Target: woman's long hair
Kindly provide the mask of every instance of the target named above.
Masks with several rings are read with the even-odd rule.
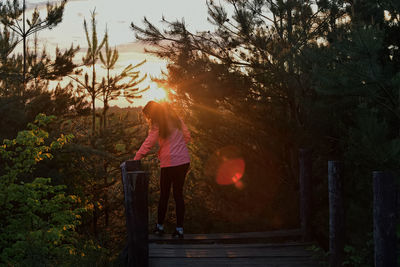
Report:
[[[181,121],[173,109],[169,105],[165,104],[160,104],[154,101],[150,101],[144,106],[143,111],[144,115],[150,120],[152,126],[159,126],[159,136],[164,139],[168,137],[174,129],[182,130]]]

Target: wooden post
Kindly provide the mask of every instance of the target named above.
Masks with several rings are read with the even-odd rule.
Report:
[[[330,259],[329,257],[330,266],[333,267],[342,266],[342,264],[344,253],[345,234],[344,219],[343,190],[342,165],[339,161],[328,161],[328,181],[329,203],[329,245]]]
[[[299,180],[300,202],[300,222],[301,228],[303,235],[303,240],[310,240],[310,228],[309,224],[310,210],[310,202],[311,192],[310,188],[311,178],[311,168],[312,168],[310,151],[305,149],[299,149]]]
[[[374,227],[375,267],[397,266],[396,249],[396,201],[397,203],[396,189],[394,176],[391,172],[373,171],[373,207]]]
[[[124,265],[131,267],[133,266],[148,267],[148,256],[149,252],[148,245],[148,180],[147,173],[141,170],[140,161],[127,161],[121,165],[123,186],[124,190],[126,219],[128,239],[128,243],[125,249],[124,261]]]

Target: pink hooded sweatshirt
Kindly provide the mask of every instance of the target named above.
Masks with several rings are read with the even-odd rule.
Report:
[[[190,161],[190,156],[186,145],[190,140],[190,133],[185,124],[181,120],[182,131],[176,128],[171,133],[166,139],[159,138],[159,130],[158,126],[152,126],[147,137],[136,154],[133,160],[139,160],[145,156],[155,144],[158,141],[160,148],[158,152],[158,157],[160,161],[160,168],[177,166],[191,162]]]

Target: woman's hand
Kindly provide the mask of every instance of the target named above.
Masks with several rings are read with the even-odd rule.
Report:
[[[128,161],[132,161],[135,160],[136,154],[137,154],[137,150],[134,150],[132,154],[133,154],[128,160]]]

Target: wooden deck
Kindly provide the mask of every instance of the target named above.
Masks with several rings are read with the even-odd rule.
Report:
[[[171,266],[189,266],[193,267],[204,266],[210,267],[217,266],[266,266],[287,267],[302,266],[306,267],[320,266],[313,256],[312,252],[308,249],[312,244],[298,241],[300,238],[300,230],[291,230],[287,231],[258,232],[248,233],[206,234],[203,235],[187,234],[184,240],[172,239],[168,234],[163,237],[150,236],[149,253],[149,266],[154,267],[163,266],[167,267]]]

